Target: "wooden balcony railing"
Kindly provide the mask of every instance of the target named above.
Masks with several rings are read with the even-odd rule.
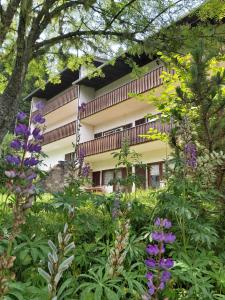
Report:
[[[157,87],[162,84],[162,79],[160,78],[162,71],[166,69],[162,66],[160,66],[154,70],[153,70],[146,74],[142,77],[134,80],[116,89],[96,98],[93,100],[87,103],[85,109],[79,112],[79,118],[82,119],[87,117],[100,111],[117,104],[130,98],[129,94],[133,93],[138,94],[143,93],[149,90]]]
[[[43,145],[45,145],[53,142],[67,137],[75,134],[76,132],[76,122],[74,121],[72,122],[60,127],[53,130],[45,133],[44,136]]]
[[[128,140],[130,145],[135,145],[147,142],[150,140],[139,136],[147,133],[150,128],[156,129],[160,132],[168,133],[171,128],[171,124],[163,124],[159,121],[154,121],[152,122],[146,123],[126,130],[119,132],[114,133],[110,135],[99,138],[85,142],[79,145],[79,151],[85,152],[85,156],[88,156],[97,154],[118,149],[120,149],[122,145],[123,140],[126,139]]]
[[[59,108],[72,101],[78,97],[78,86],[74,85],[72,86],[61,93],[62,94],[57,95],[46,102],[46,105],[45,105],[43,114],[46,115],[55,110]],[[34,115],[38,112],[36,111],[32,113]]]

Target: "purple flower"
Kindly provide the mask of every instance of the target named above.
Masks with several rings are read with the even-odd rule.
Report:
[[[165,282],[169,281],[171,277],[171,273],[168,271],[163,271],[161,278],[162,283],[163,282]]]
[[[190,142],[185,145],[184,150],[186,157],[186,162],[187,166],[191,167],[192,168],[196,168],[197,166],[197,149],[195,144]]]
[[[33,157],[29,158],[26,158],[24,161],[24,165],[28,167],[30,166],[34,166],[38,164],[39,162],[39,160],[38,160]]]
[[[171,222],[167,219],[163,219],[157,218],[154,224],[154,225],[159,227],[163,227],[167,229],[168,229],[172,226]]]
[[[163,221],[162,219],[162,226],[167,229],[171,228],[172,224],[168,219],[164,219]]]
[[[9,178],[13,178],[16,177],[16,172],[13,170],[9,170],[11,171],[5,171],[5,175]]]
[[[82,168],[81,173],[83,177],[88,177],[90,170],[90,166],[87,164]]]
[[[32,119],[33,123],[34,123],[37,124],[35,123],[43,124],[45,122],[45,118],[40,114],[35,115]]]
[[[150,258],[146,260],[145,259],[145,263],[147,267],[151,268],[155,268],[156,265],[156,261],[152,258]]]
[[[18,124],[15,129],[15,134],[18,135],[22,135],[26,137],[28,137],[30,134],[30,132],[28,128],[25,124]]]
[[[20,140],[16,139],[14,140],[10,143],[10,147],[16,150],[20,150],[21,148],[21,144]]]
[[[169,269],[173,267],[174,266],[174,262],[172,258],[164,258],[160,260],[159,265],[161,268],[165,269]]]
[[[159,286],[158,287],[159,290],[163,290],[165,287],[165,283],[164,282],[160,282]]]
[[[160,227],[161,225],[161,219],[158,217],[155,221],[154,225]]]
[[[148,281],[152,281],[153,279],[153,273],[149,272],[146,274],[146,277]]]
[[[20,163],[20,158],[18,156],[8,155],[6,157],[6,161],[10,164],[15,165],[19,165]]]
[[[37,141],[38,140],[42,140],[43,139],[43,135],[39,133],[42,131],[38,128],[35,128],[32,132],[32,134],[35,140]]]
[[[151,296],[155,293],[155,289],[154,285],[151,285],[148,290],[148,291]]]
[[[164,242],[167,243],[171,243],[171,244],[176,240],[176,236],[174,234],[170,233],[165,233],[164,236]]]
[[[158,245],[148,245],[146,249],[146,252],[150,255],[156,255],[160,252],[159,251]]]
[[[22,112],[18,112],[17,116],[17,120],[20,121],[22,121],[27,118],[27,117],[26,113]]]
[[[39,102],[35,105],[36,109],[42,111],[44,109],[45,105],[44,103],[40,101],[41,102]]]
[[[32,180],[36,178],[37,176],[37,174],[33,173],[31,173],[31,174],[27,176],[27,180]]]
[[[164,234],[161,232],[153,232],[151,235],[152,239],[156,241],[163,241],[164,239]]]
[[[26,151],[27,149],[30,153],[37,152],[35,153],[40,153],[41,149],[42,149],[41,145],[37,144],[30,144],[26,145]]]

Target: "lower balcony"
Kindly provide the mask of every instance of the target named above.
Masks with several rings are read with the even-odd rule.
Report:
[[[79,145],[79,151],[85,152],[85,156],[89,156],[98,154],[113,150],[120,149],[124,140],[128,140],[130,145],[131,146],[140,144],[145,143],[150,141],[149,139],[139,136],[146,134],[150,128],[155,129],[162,133],[168,133],[171,128],[171,124],[164,124],[159,121],[152,121],[154,122],[149,122],[123,131],[114,133],[106,136],[85,142]]]
[[[74,121],[67,124],[55,129],[45,133],[44,136],[43,145],[46,145],[51,143],[62,139],[73,135],[76,133],[76,122]]]

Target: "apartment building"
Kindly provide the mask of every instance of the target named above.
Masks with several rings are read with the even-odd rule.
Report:
[[[113,158],[112,152],[119,150],[124,139],[128,140],[131,148],[141,154],[141,161],[145,164],[145,168],[134,167],[132,171],[143,177],[143,188],[158,187],[163,178],[163,163],[170,153],[169,145],[159,140],[151,141],[139,136],[147,132],[150,127],[167,133],[171,126],[163,124],[158,120],[150,120],[145,116],[149,114],[158,114],[156,108],[148,102],[138,100],[131,94],[141,94],[146,95],[151,89],[160,89],[162,82],[160,76],[164,67],[159,61],[150,59],[145,55],[132,58],[143,70],[141,77],[135,78],[131,68],[122,57],[118,58],[114,65],[98,60],[94,64],[103,70],[104,77],[88,77],[86,68],[82,68],[78,71],[64,70],[61,74],[61,83],[57,85],[47,83],[45,90],[37,89],[25,98],[31,101],[31,114],[35,114],[35,103],[41,101],[45,103],[44,113],[46,120],[46,130],[44,135],[43,150],[48,156],[45,160],[46,169],[50,169],[59,162],[71,159],[73,151],[72,143],[76,141],[77,126],[80,122],[80,142],[79,147],[85,154],[85,161],[90,164],[92,185],[104,187],[108,191],[112,191],[113,187],[108,184],[116,176],[125,176],[122,168],[115,171],[116,162]]]

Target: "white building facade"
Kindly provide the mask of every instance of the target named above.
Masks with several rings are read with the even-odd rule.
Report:
[[[140,169],[135,166],[133,172],[144,177],[143,188],[158,187],[163,179],[163,165],[170,153],[168,144],[158,140],[151,141],[141,137],[140,134],[146,134],[149,128],[153,128],[163,132],[168,132],[171,126],[167,124],[163,124],[158,120],[148,120],[147,115],[158,113],[155,107],[147,102],[138,100],[133,94],[143,94],[143,99],[151,89],[160,89],[162,82],[160,76],[164,67],[156,61],[151,61],[146,57],[136,58],[136,63],[145,70],[140,77],[134,77],[130,66],[125,63],[120,57],[113,66],[107,63],[97,66],[103,69],[104,77],[91,77],[81,76],[81,72],[73,72],[65,69],[61,74],[62,82],[57,86],[47,83],[45,91],[36,90],[26,98],[32,100],[31,115],[35,113],[35,102],[42,100],[45,104],[44,114],[46,119],[46,130],[44,134],[43,150],[48,156],[45,160],[46,169],[50,169],[60,161],[70,160],[73,150],[73,143],[76,142],[77,124],[80,123],[80,142],[79,147],[85,154],[85,162],[89,163],[91,168],[91,181],[93,186],[105,187],[109,192],[114,188],[108,184],[115,175],[115,166],[116,162],[111,153],[119,150],[124,139],[128,140],[131,148],[141,155],[141,161],[147,167]],[[121,168],[121,176],[123,176],[123,168]],[[82,105],[83,109],[79,109]]]

